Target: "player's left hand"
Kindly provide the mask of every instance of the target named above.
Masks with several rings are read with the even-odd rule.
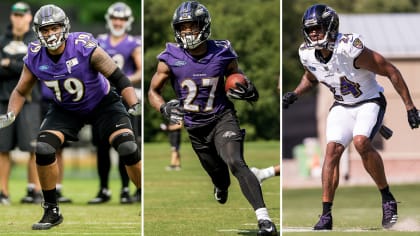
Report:
[[[9,113],[0,115],[0,129],[3,128],[4,128],[10,125],[14,122],[15,118],[15,114],[12,112],[7,112]]]
[[[256,102],[259,98],[259,94],[255,86],[249,81],[248,82],[246,87],[245,85],[238,83],[236,83],[236,89],[229,89],[227,93],[227,96],[230,98],[234,99],[245,100],[251,102]]]
[[[410,110],[407,111],[408,120],[409,124],[412,129],[420,127],[419,126],[420,120],[418,111],[415,107]]]
[[[129,108],[128,113],[134,116],[137,116],[141,115],[141,104],[139,103],[137,103],[133,105]]]

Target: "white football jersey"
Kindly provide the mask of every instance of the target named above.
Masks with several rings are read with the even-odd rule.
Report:
[[[334,95],[334,99],[338,102],[344,104],[354,104],[372,98],[379,97],[379,92],[383,92],[383,88],[376,82],[376,74],[370,71],[363,69],[356,69],[354,66],[354,61],[360,54],[364,48],[364,45],[360,35],[356,34],[343,34],[339,33],[335,45],[332,57],[326,64],[319,61],[315,56],[315,48],[307,48],[303,43],[299,49],[299,54],[301,62],[305,68],[313,74],[317,79],[320,82],[327,86]]]

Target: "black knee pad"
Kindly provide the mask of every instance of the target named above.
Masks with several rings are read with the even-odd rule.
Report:
[[[124,163],[124,164],[128,166],[133,165],[139,162],[140,160],[140,156],[138,152],[138,147],[134,137],[131,133],[126,132],[126,133],[119,134],[119,135],[112,140],[112,145],[115,149],[119,155],[119,156]]]
[[[56,159],[56,150],[61,147],[61,142],[59,138],[55,135],[49,132],[42,132],[38,135],[37,139],[35,152],[36,154],[36,163],[41,166],[45,166],[53,163]]]

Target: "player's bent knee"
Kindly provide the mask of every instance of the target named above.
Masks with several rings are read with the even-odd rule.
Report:
[[[36,161],[37,165],[44,166],[49,165],[55,162],[56,158],[56,150],[61,146],[61,142],[59,138],[55,135],[51,133],[47,132],[43,132],[38,135],[36,145],[35,151],[36,155]]]
[[[139,162],[140,160],[140,156],[138,152],[138,147],[134,137],[131,133],[126,132],[119,135],[112,140],[112,145],[115,149],[119,155],[124,164],[128,166],[133,165]]]

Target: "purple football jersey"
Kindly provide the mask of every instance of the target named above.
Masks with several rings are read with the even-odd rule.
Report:
[[[136,70],[136,66],[133,59],[131,55],[133,51],[136,48],[141,46],[140,39],[133,37],[135,36],[127,35],[121,42],[116,45],[111,45],[110,40],[110,36],[107,34],[100,34],[97,38],[99,44],[110,56],[116,63],[123,72],[128,76],[133,74]]]
[[[176,44],[168,43],[165,50],[158,57],[159,60],[165,62],[169,67],[172,73],[171,81],[172,86],[186,113],[184,117],[184,125],[187,127],[200,126],[211,122],[216,119],[218,114],[222,112],[227,108],[232,108],[233,105],[226,95],[224,88],[224,80],[227,67],[233,60],[237,59],[237,55],[227,40],[207,40],[208,49],[207,54],[203,57],[199,59],[194,58],[185,50]]]
[[[97,46],[97,41],[90,33],[79,32],[75,33],[70,33],[66,42],[65,49],[58,62],[54,62],[47,54],[47,48],[41,46],[38,41],[31,43],[28,47],[28,52],[23,61],[28,68],[41,82],[41,83],[51,90],[49,94],[58,105],[64,109],[72,111],[76,111],[82,114],[86,114],[93,110],[105,95],[109,92],[110,86],[108,80],[90,65],[90,59],[91,55]]]

